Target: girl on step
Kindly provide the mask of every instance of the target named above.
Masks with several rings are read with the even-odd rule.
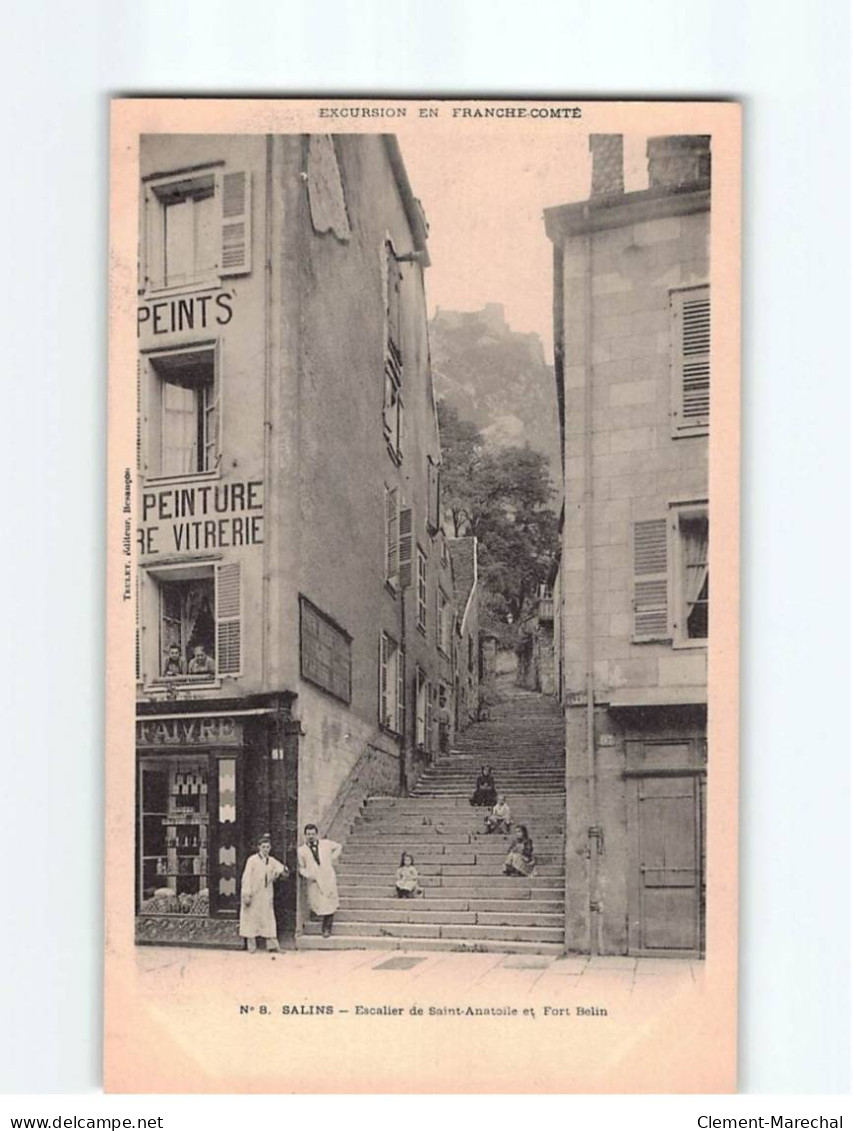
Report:
[[[400,866],[397,871],[395,880],[396,894],[398,898],[411,898],[424,895],[423,889],[419,886],[419,876],[415,866],[413,856],[407,852],[403,852],[401,857]]]
[[[484,764],[475,784],[475,790],[470,800],[471,806],[483,806],[491,809],[497,802],[497,792],[491,767],[487,764]]]
[[[535,860],[533,844],[525,825],[517,825],[515,832],[515,838],[505,859],[504,874],[512,876],[531,876],[535,868]]]
[[[504,795],[500,795],[491,812],[485,816],[486,833],[509,833],[511,830],[511,815],[510,808]]]

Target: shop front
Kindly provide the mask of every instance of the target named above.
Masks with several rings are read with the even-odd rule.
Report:
[[[287,863],[292,875],[276,894],[276,919],[282,938],[294,934],[296,893],[295,870],[297,837],[298,723],[291,719],[292,694],[257,696],[250,699],[139,703],[136,727],[137,787],[136,941],[140,944],[242,947],[239,934],[240,880],[247,857],[254,851],[259,833],[271,832],[273,854]]]

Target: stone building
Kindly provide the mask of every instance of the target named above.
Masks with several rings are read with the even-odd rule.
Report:
[[[564,449],[565,507],[560,563],[554,589],[559,629],[555,656],[565,710],[567,754],[567,948],[609,954],[701,955],[704,945],[704,839],[708,625],[708,454],[710,355],[709,229],[711,196],[709,138],[701,136],[654,138],[648,142],[649,188],[624,192],[621,134],[590,137],[593,165],[591,199],[547,209],[544,223],[554,247],[555,358]]]
[[[429,264],[426,221],[409,182],[395,137],[377,135],[149,136],[142,139],[138,318],[139,472],[137,627],[137,939],[236,946],[240,873],[260,831],[272,833],[273,853],[294,868],[298,831],[309,819],[333,836],[345,829],[368,792],[404,792],[438,748],[439,702],[445,702],[451,729],[455,718],[453,657],[454,589],[449,555],[439,523],[439,444],[425,318],[424,271]],[[305,919],[297,884],[290,880],[277,896],[279,925],[298,934]]]

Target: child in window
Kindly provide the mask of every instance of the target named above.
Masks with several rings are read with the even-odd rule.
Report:
[[[424,895],[423,890],[420,886],[418,873],[411,854],[404,852],[401,857],[400,865],[396,874],[395,884],[397,898],[411,898]]]
[[[168,654],[164,661],[163,676],[177,676],[185,673],[184,661],[181,655],[181,650],[179,644],[173,644],[169,646]]]

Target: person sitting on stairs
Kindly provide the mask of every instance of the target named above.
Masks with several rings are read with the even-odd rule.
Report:
[[[398,898],[412,898],[425,895],[419,884],[419,875],[414,863],[413,856],[407,852],[403,852],[401,857],[400,866],[397,871],[395,882],[396,894]]]
[[[497,792],[491,767],[487,764],[484,764],[475,784],[475,790],[470,800],[471,806],[483,806],[491,809],[497,802]]]
[[[535,869],[535,860],[533,844],[526,826],[518,824],[515,831],[515,837],[505,860],[504,874],[512,876],[531,876]]]
[[[511,813],[509,805],[506,800],[505,795],[501,794],[498,798],[497,802],[490,812],[485,818],[486,832],[490,834],[495,832],[502,833],[509,833],[511,830]]]

